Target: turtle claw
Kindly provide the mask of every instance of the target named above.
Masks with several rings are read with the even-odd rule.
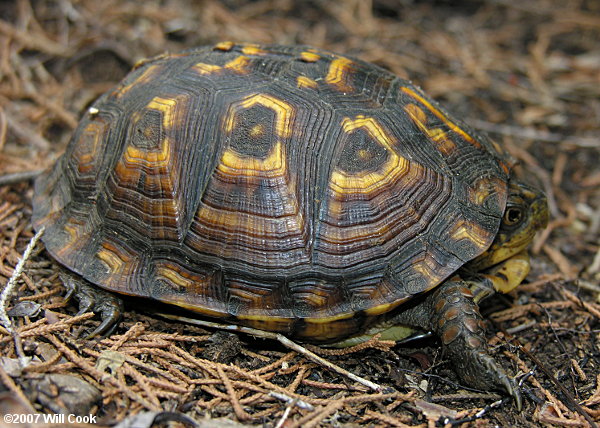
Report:
[[[464,347],[461,354],[457,353],[451,358],[453,362],[458,368],[458,372],[462,379],[471,385],[483,390],[493,389],[505,392],[508,396],[512,397],[518,410],[521,411],[522,407],[522,397],[517,383],[510,377],[506,373],[496,360],[487,353],[487,349],[475,350]],[[453,349],[450,349],[452,354]]]
[[[78,277],[71,273],[62,271],[60,277],[67,290],[64,300],[68,301],[74,297],[78,302],[79,309],[76,316],[81,315],[90,311],[100,315],[101,321],[100,325],[84,338],[90,339],[99,335],[110,334],[118,324],[121,318],[124,309],[122,300],[111,293],[95,287],[82,278]]]
[[[519,412],[522,410],[522,398],[518,386],[512,379],[506,376],[501,379],[501,384],[505,391],[512,397]]]

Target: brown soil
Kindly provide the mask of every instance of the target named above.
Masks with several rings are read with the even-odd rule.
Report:
[[[0,174],[37,170],[51,165],[65,147],[80,115],[95,98],[119,81],[136,61],[156,54],[224,40],[312,45],[356,56],[378,64],[416,82],[458,116],[501,142],[520,163],[518,172],[547,191],[552,222],[533,244],[533,268],[527,283],[509,295],[495,298],[484,307],[493,354],[521,381],[525,407],[519,412],[498,394],[462,387],[434,341],[402,347],[376,341],[345,353],[317,350],[324,358],[385,388],[377,393],[274,342],[225,334],[151,317],[129,307],[123,321],[113,335],[96,341],[81,338],[99,322],[91,313],[75,316],[77,309],[62,298],[65,292],[50,257],[37,245],[6,305],[22,312],[10,312],[14,335],[0,326],[0,413],[59,412],[97,415],[95,426],[108,426],[140,412],[157,412],[165,420],[183,414],[209,427],[208,419],[266,426],[433,426],[440,425],[513,426],[589,426],[600,421],[600,3],[594,0],[475,1],[361,0],[332,1],[158,0],[141,2],[130,0],[20,0],[0,3]],[[26,181],[0,187],[0,283],[5,285],[33,234],[30,224],[32,185]],[[17,357],[27,357],[20,366]]]

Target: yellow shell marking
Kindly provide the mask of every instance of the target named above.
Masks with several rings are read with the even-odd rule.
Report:
[[[340,91],[347,92],[352,92],[353,88],[347,83],[348,76],[351,68],[352,61],[347,58],[343,57],[339,57],[332,61],[329,67],[327,74],[325,78],[326,83],[336,86]]]
[[[249,58],[245,56],[238,56],[238,57],[229,62],[225,64],[224,68],[227,69],[232,70],[238,73],[243,74],[249,72],[246,68],[249,62]]]
[[[422,276],[426,281],[430,285],[428,289],[436,285],[445,278],[439,274],[442,267],[436,259],[434,259],[431,253],[427,252],[424,257],[424,259],[416,263],[412,266],[412,270]]]
[[[265,51],[258,46],[260,45],[254,44],[248,44],[242,47],[242,53],[246,55],[262,55],[266,54],[266,51]]]
[[[148,200],[144,198],[132,200],[131,203],[149,217],[145,219],[147,225],[151,227],[153,236],[161,239],[167,236],[171,238],[179,238],[169,229],[162,226],[169,225],[179,230],[180,217],[182,200],[175,191],[178,181],[177,174],[179,170],[179,159],[173,156],[172,141],[168,135],[168,131],[176,128],[176,121],[181,119],[181,115],[176,114],[176,104],[184,102],[187,95],[182,95],[176,98],[166,98],[156,97],[147,104],[146,110],[152,110],[161,112],[162,127],[166,134],[161,140],[154,143],[159,147],[147,148],[141,148],[131,144],[127,146],[122,157],[115,167],[115,172],[118,179],[119,189],[131,188],[160,189],[165,196],[164,198]],[[141,183],[142,173],[146,179]],[[137,115],[138,120],[142,115]],[[131,119],[135,120],[136,116]]]
[[[81,138],[86,138],[86,142],[79,141],[84,144],[85,151],[81,152],[78,152],[78,163],[77,168],[80,173],[87,173],[93,168],[93,164],[97,157],[97,151],[100,146],[99,142],[104,135],[105,123],[100,124],[97,120],[86,125]]]
[[[116,98],[120,98],[132,89],[133,87],[144,84],[151,80],[155,75],[158,70],[158,66],[155,64],[147,67],[139,77],[132,82],[118,89],[115,94]]]
[[[228,52],[226,51],[230,51],[234,47],[234,43],[231,41],[224,41],[216,44],[213,49]]]
[[[264,125],[260,124],[259,124],[257,125],[256,125],[251,129],[250,134],[251,136],[256,137],[263,136],[265,132],[265,128]]]
[[[489,196],[494,195],[499,195],[503,193],[504,184],[501,180],[497,178],[488,177],[484,177],[477,180],[470,186],[468,190],[468,194],[469,200],[473,203],[477,205],[482,205]]]
[[[481,144],[463,130],[449,119],[443,113],[437,109],[428,101],[409,87],[401,87],[400,90],[416,100],[426,107],[429,111],[441,120],[454,132],[458,134],[469,143],[478,148],[482,148]]]
[[[179,287],[184,288],[189,288],[194,285],[194,281],[185,277],[180,273],[171,267],[163,266],[157,266],[157,277],[165,279],[168,284],[173,284]]]
[[[67,257],[71,253],[76,252],[84,245],[89,241],[89,233],[86,234],[85,225],[74,221],[74,219],[69,219],[68,223],[64,226],[64,230],[69,234],[68,242],[63,244],[58,250],[57,253],[58,257]]]
[[[330,184],[331,189],[338,193],[370,193],[382,186],[386,185],[390,182],[394,181],[399,175],[412,172],[416,176],[417,168],[406,159],[395,152],[393,148],[394,140],[378,123],[374,118],[359,115],[353,120],[350,118],[344,118],[342,122],[342,128],[345,133],[349,133],[357,129],[362,128],[375,140],[383,146],[389,154],[388,160],[376,171],[361,172],[352,174],[336,169],[332,174]]]
[[[317,62],[321,57],[317,54],[313,52],[307,51],[305,51],[300,54],[300,59],[305,62],[312,63]]]
[[[193,228],[199,233],[207,227],[218,235],[235,231],[250,240],[260,236],[264,239],[279,239],[279,232],[283,226],[289,231],[294,231],[296,236],[303,236],[304,220],[297,199],[294,180],[289,177],[291,173],[287,167],[286,147],[284,139],[292,135],[291,124],[294,111],[290,105],[272,96],[265,94],[255,94],[238,101],[230,106],[222,126],[225,135],[231,135],[237,128],[236,122],[241,111],[260,105],[274,112],[273,125],[276,141],[270,146],[266,156],[255,157],[248,154],[243,154],[230,147],[225,149],[214,172],[215,186],[233,177],[246,183],[245,187],[249,197],[267,181],[273,198],[279,198],[284,209],[284,217],[268,217],[242,211],[228,209],[222,206],[214,207],[206,203],[200,205],[196,214]],[[256,295],[240,289],[230,292],[241,298],[254,299]],[[265,133],[265,124],[259,124],[250,129],[251,134]],[[212,251],[223,251],[222,257],[228,257],[232,247],[225,245]],[[203,243],[199,241],[197,249],[203,250]]]
[[[473,243],[477,248],[485,248],[490,244],[488,242],[490,233],[486,231],[476,224],[465,219],[460,219],[450,231],[450,236],[457,241],[466,239]]]
[[[108,267],[109,272],[108,272],[111,276],[120,273],[124,270],[125,265],[130,261],[127,256],[119,252],[118,248],[108,242],[104,242],[101,249],[96,254],[99,259]]]
[[[125,158],[126,162],[142,162],[150,167],[167,167],[170,160],[170,155],[171,149],[169,140],[166,138],[161,141],[161,145],[159,150],[144,150],[128,144],[125,154]],[[174,124],[174,109],[179,100],[175,99],[167,99],[159,97],[154,97],[146,108],[162,112],[162,118],[163,128],[167,130],[172,128]]]
[[[264,159],[243,156],[239,156],[234,150],[226,150],[223,154],[218,169],[227,174],[234,175],[240,172],[245,175],[250,176],[259,176],[278,177],[283,175],[286,170],[286,158],[282,143],[278,141],[269,153],[269,155]]]
[[[337,321],[346,319],[353,318],[356,314],[352,312],[348,313],[345,313],[329,317],[319,318],[304,318],[304,321],[311,324],[326,324]]]
[[[204,75],[209,74],[211,74],[222,69],[222,67],[217,65],[211,64],[202,63],[200,62],[201,63],[197,63],[191,68],[193,69],[200,74]]]
[[[304,76],[298,76],[297,79],[297,84],[298,88],[317,88],[318,85],[316,81],[308,77]]]
[[[372,316],[374,316],[389,312],[390,311],[405,301],[407,299],[400,299],[400,300],[390,303],[380,305],[369,308],[364,311],[365,315]]]
[[[248,97],[235,105],[236,107],[240,106],[245,109],[251,108],[256,105],[261,105],[274,111],[276,118],[276,124],[275,129],[278,136],[284,138],[291,136],[291,119],[294,111],[293,107],[279,99],[270,95],[264,94],[257,94]],[[226,133],[230,134],[235,127],[235,123],[236,109],[230,109],[229,113],[225,121],[224,127]]]
[[[427,127],[427,116],[423,110],[416,105],[411,103],[405,106],[404,109],[409,116],[418,127],[422,131],[435,143],[437,147],[443,154],[448,155],[452,153],[456,149],[456,145],[441,128]]]
[[[223,66],[211,64],[204,63],[200,62],[191,67],[195,71],[199,74],[204,75],[212,74],[218,72],[225,70],[231,70],[235,72],[240,74],[244,74],[248,72],[247,67],[249,63],[249,58],[245,56],[241,55],[228,62]]]

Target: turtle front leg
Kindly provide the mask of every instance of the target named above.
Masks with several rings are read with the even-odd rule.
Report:
[[[452,362],[455,371],[466,384],[485,390],[495,389],[504,391],[514,398],[517,408],[521,409],[521,395],[515,382],[493,358],[489,353],[485,336],[485,326],[468,284],[456,275],[430,292],[422,302],[400,311],[391,322],[402,324],[420,326],[433,332],[439,337],[448,356]]]
[[[66,302],[73,296],[78,302],[79,308],[78,315],[91,311],[100,315],[101,321],[100,325],[85,338],[89,339],[110,332],[117,326],[122,316],[124,310],[123,301],[111,293],[94,286],[84,279],[69,272],[61,271],[60,277],[67,290],[65,297]]]

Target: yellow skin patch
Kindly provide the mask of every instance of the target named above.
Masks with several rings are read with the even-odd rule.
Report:
[[[285,138],[291,136],[291,124],[294,108],[285,102],[273,96],[265,94],[257,94],[248,97],[231,107],[224,123],[224,129],[227,134],[231,134],[236,126],[236,114],[239,107],[246,109],[250,108],[256,105],[261,105],[274,111],[276,117],[275,130],[278,137]]]
[[[347,82],[350,73],[352,69],[351,66],[353,62],[347,58],[343,57],[339,57],[331,62],[328,71],[327,75],[325,77],[325,82],[332,85],[336,86],[340,91],[345,92],[351,92],[354,90]]]
[[[298,76],[297,79],[297,87],[300,88],[309,88],[314,89],[318,87],[318,85],[316,81],[312,79],[305,76]]]
[[[387,340],[400,341],[409,337],[415,334],[416,330],[412,327],[396,324],[386,325],[388,324],[381,324],[365,331],[363,334],[352,336],[348,338],[330,345],[331,347],[340,348],[345,348],[354,346],[365,342],[371,339],[376,335],[379,335],[379,340],[385,341]]]
[[[376,171],[360,172],[353,175],[337,169],[333,171],[330,182],[330,188],[335,192],[341,194],[370,193],[382,186],[386,186],[391,182],[396,180],[398,176],[409,174],[404,179],[409,180],[414,179],[418,173],[416,168],[406,159],[400,156],[394,151],[393,146],[395,140],[383,129],[374,118],[358,115],[354,120],[350,118],[345,118],[342,122],[342,128],[345,133],[350,133],[355,130],[362,128],[375,140],[379,143],[387,150],[390,155],[387,161]]]
[[[400,90],[416,100],[423,105],[433,114],[445,123],[451,130],[459,135],[468,142],[474,146],[481,149],[482,147],[479,142],[469,135],[437,109],[428,101],[409,87],[401,87]]]
[[[496,292],[507,293],[516,288],[527,276],[530,270],[530,260],[529,255],[525,249],[504,261],[488,269],[483,273],[480,276],[490,281]],[[468,282],[474,295],[475,302],[478,303],[491,294],[491,290],[481,286],[481,282],[469,281]]]

